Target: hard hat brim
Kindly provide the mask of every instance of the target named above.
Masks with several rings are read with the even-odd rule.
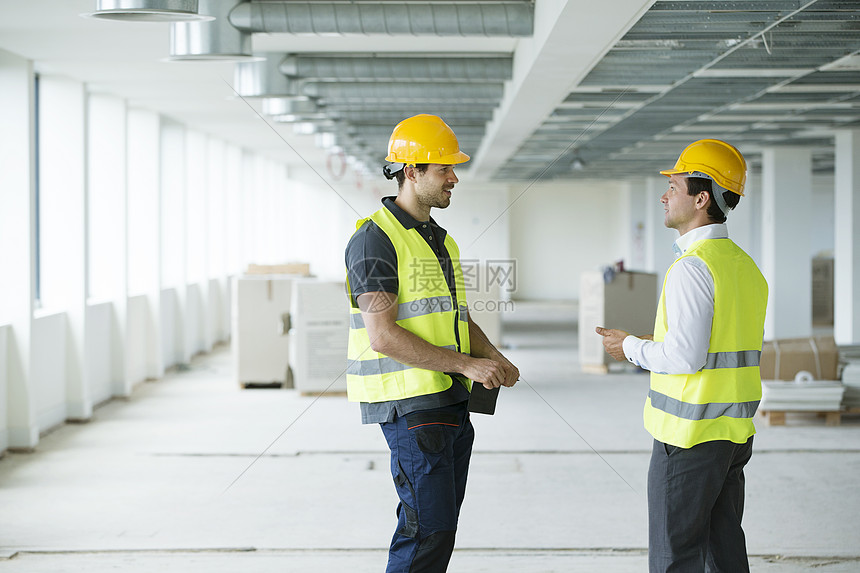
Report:
[[[405,163],[409,165],[414,165],[418,163],[430,163],[446,165],[453,165],[465,163],[470,160],[470,156],[461,151],[456,152],[456,153],[439,157],[429,157],[431,156],[415,158],[410,161],[406,161],[393,153],[386,156],[385,160],[394,163]]]
[[[691,174],[701,170],[693,168],[676,168],[660,171],[659,173],[669,178],[671,175],[686,174]],[[717,185],[719,185],[736,194],[741,196],[745,196],[742,189],[740,191],[736,189],[726,187],[723,182],[714,179]],[[727,182],[730,184],[733,182]],[[707,176],[712,178],[711,176]]]

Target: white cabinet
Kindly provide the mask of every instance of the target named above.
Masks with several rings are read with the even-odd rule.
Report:
[[[349,305],[344,283],[309,280],[298,280],[293,283],[291,311],[290,360],[294,386],[297,390],[306,394],[337,393],[346,392],[346,376],[349,321]]]
[[[287,333],[290,308],[293,278],[273,275],[245,275],[234,279],[233,292],[233,314],[232,345],[236,379],[241,385],[286,383],[289,354],[289,337]]]

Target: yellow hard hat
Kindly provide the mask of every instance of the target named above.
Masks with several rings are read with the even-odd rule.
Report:
[[[434,115],[420,114],[403,120],[395,127],[389,141],[386,161],[411,165],[422,163],[433,163],[449,165],[464,163],[470,159],[468,155],[460,151],[458,141],[452,129],[440,118]]]
[[[747,166],[742,154],[733,146],[723,141],[712,139],[704,139],[695,142],[686,147],[680,155],[673,169],[660,171],[663,175],[668,176],[676,174],[690,174],[696,172],[703,173],[712,179],[721,187],[742,196],[746,179]]]

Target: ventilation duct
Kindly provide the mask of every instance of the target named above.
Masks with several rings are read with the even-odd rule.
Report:
[[[357,124],[367,123],[380,124],[390,124],[392,128],[403,119],[420,113],[403,105],[385,109],[376,109],[352,110],[348,104],[337,108],[338,118]],[[468,110],[450,109],[448,111],[432,109],[424,112],[440,116],[450,125],[468,125],[483,124],[492,119],[493,110],[485,107],[481,109]]]
[[[410,103],[435,102],[480,102],[490,105],[496,105],[503,96],[503,84],[480,84],[394,83],[307,83],[300,87],[302,95],[323,98],[327,103],[344,101],[359,103],[370,101],[381,103],[386,102],[395,102],[401,106],[406,100]]]
[[[319,112],[319,108],[315,101],[305,96],[296,96],[294,97],[271,97],[263,99],[261,108],[264,115],[278,116],[315,114]]]
[[[198,0],[96,0],[96,11],[89,13],[81,14],[81,16],[91,18],[132,22],[179,22],[206,21],[213,20],[213,16],[198,13]]]
[[[215,18],[214,21],[204,22],[175,23],[171,26],[170,37],[170,52],[169,61],[200,61],[215,60],[244,61],[257,59],[251,54],[251,35],[236,29],[228,21],[229,12],[237,6],[236,0],[199,0],[199,13]]]
[[[230,22],[237,28],[248,33],[330,34],[471,36],[522,37],[532,35],[534,18],[534,4],[525,1],[491,2],[464,1],[440,3],[421,2],[310,2],[291,0],[244,2],[229,14]]]
[[[292,55],[286,56],[279,66],[280,72],[288,76],[324,81],[360,81],[369,80],[394,82],[405,81],[500,82],[511,79],[512,75],[512,57],[470,57],[448,58],[418,57],[352,57],[342,54],[328,56],[302,56]]]
[[[284,76],[279,70],[280,54],[268,54],[257,61],[237,63],[234,70],[234,89],[242,97],[270,97],[275,98],[285,96],[301,96],[298,90],[298,83]]]
[[[339,101],[355,103],[372,102],[377,105],[393,101],[408,100],[412,103],[432,101],[456,101],[460,104],[479,103],[494,105],[501,100],[503,93],[503,83],[477,83],[473,84],[440,82],[439,78],[427,83],[397,81],[357,82],[344,81],[336,82],[319,81],[315,78],[292,79],[282,74],[280,54],[268,54],[259,61],[237,63],[234,74],[234,88],[241,97],[263,97],[268,98],[299,97],[323,98]]]

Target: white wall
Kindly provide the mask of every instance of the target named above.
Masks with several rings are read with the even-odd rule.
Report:
[[[760,173],[749,173],[744,196],[735,210],[730,213],[727,221],[730,237],[754,259],[761,268],[762,262],[762,222],[763,216],[761,177]],[[835,203],[835,181],[832,174],[812,174],[812,199],[810,211],[811,226],[809,259],[823,253],[831,255],[834,249]]]
[[[9,324],[7,358],[7,386],[8,394],[7,427],[10,447],[30,449],[38,442],[38,434],[30,374],[32,362],[31,337],[35,289],[35,259],[34,238],[35,234],[34,95],[34,79],[32,63],[0,49],[0,167],[2,179],[0,186],[0,252],[0,293],[0,323]]]
[[[43,311],[63,312],[65,316],[65,356],[64,367],[66,416],[78,420],[90,419],[92,412],[92,404],[85,376],[86,289],[89,266],[87,248],[87,199],[86,186],[87,94],[83,83],[60,77],[41,75],[39,83],[39,134],[40,226],[39,230],[41,307]]]
[[[34,360],[31,375],[31,383],[33,387],[37,420],[40,433],[64,423],[67,417],[66,374],[65,367],[66,345],[66,317],[64,313],[55,313],[42,316],[34,320],[32,334]]]
[[[150,355],[150,346],[153,342],[150,336],[149,320],[150,314],[147,295],[136,295],[128,298],[127,316],[128,324],[128,351],[127,369],[129,378],[132,385],[148,379],[148,359]]]
[[[623,258],[626,247],[626,222],[620,214],[623,210],[626,185],[621,183],[587,181],[566,183],[535,183],[525,191],[527,185],[512,186],[509,197],[510,255],[518,264],[518,289],[513,298],[521,300],[574,300],[579,298],[579,280],[581,271],[597,269]]]
[[[9,445],[8,418],[7,414],[8,402],[8,375],[7,371],[8,345],[7,335],[9,327],[5,325],[0,325],[0,452],[6,450]]]
[[[112,379],[112,363],[110,350],[114,333],[112,328],[113,312],[112,302],[103,302],[87,306],[87,329],[85,345],[85,375],[90,388],[90,394],[93,404],[99,404],[108,400],[113,396]]]
[[[161,120],[157,114],[142,109],[131,109],[128,114],[128,293],[143,298],[134,302],[129,297],[128,316],[128,375],[132,384],[148,378],[160,378],[164,372],[159,329],[161,269]],[[138,314],[141,309],[146,309],[143,317]]]
[[[83,83],[48,75],[40,78],[37,101],[32,62],[0,50],[0,168],[5,176],[0,191],[0,262],[0,324],[0,452],[9,447],[29,450],[38,443],[40,433],[67,420],[89,420],[94,406],[117,396],[129,396],[137,382],[162,376],[167,366],[187,363],[194,353],[209,351],[216,342],[229,340],[231,316],[229,280],[250,262],[282,262],[287,251],[329,273],[343,265],[331,251],[339,231],[337,217],[316,219],[305,216],[304,208],[335,213],[334,196],[319,198],[315,190],[292,179],[283,163],[242,150],[238,146],[195,131],[140,108],[129,109],[127,102],[110,94],[90,93]],[[40,206],[36,211],[36,142],[35,119],[39,110]],[[41,309],[35,314],[37,247],[40,255]],[[286,225],[289,214],[300,226]],[[37,217],[42,226],[36,242]]]
[[[161,349],[165,367],[185,363],[184,347],[184,329],[176,288],[168,288],[161,291],[160,312],[159,321],[160,327]]]

